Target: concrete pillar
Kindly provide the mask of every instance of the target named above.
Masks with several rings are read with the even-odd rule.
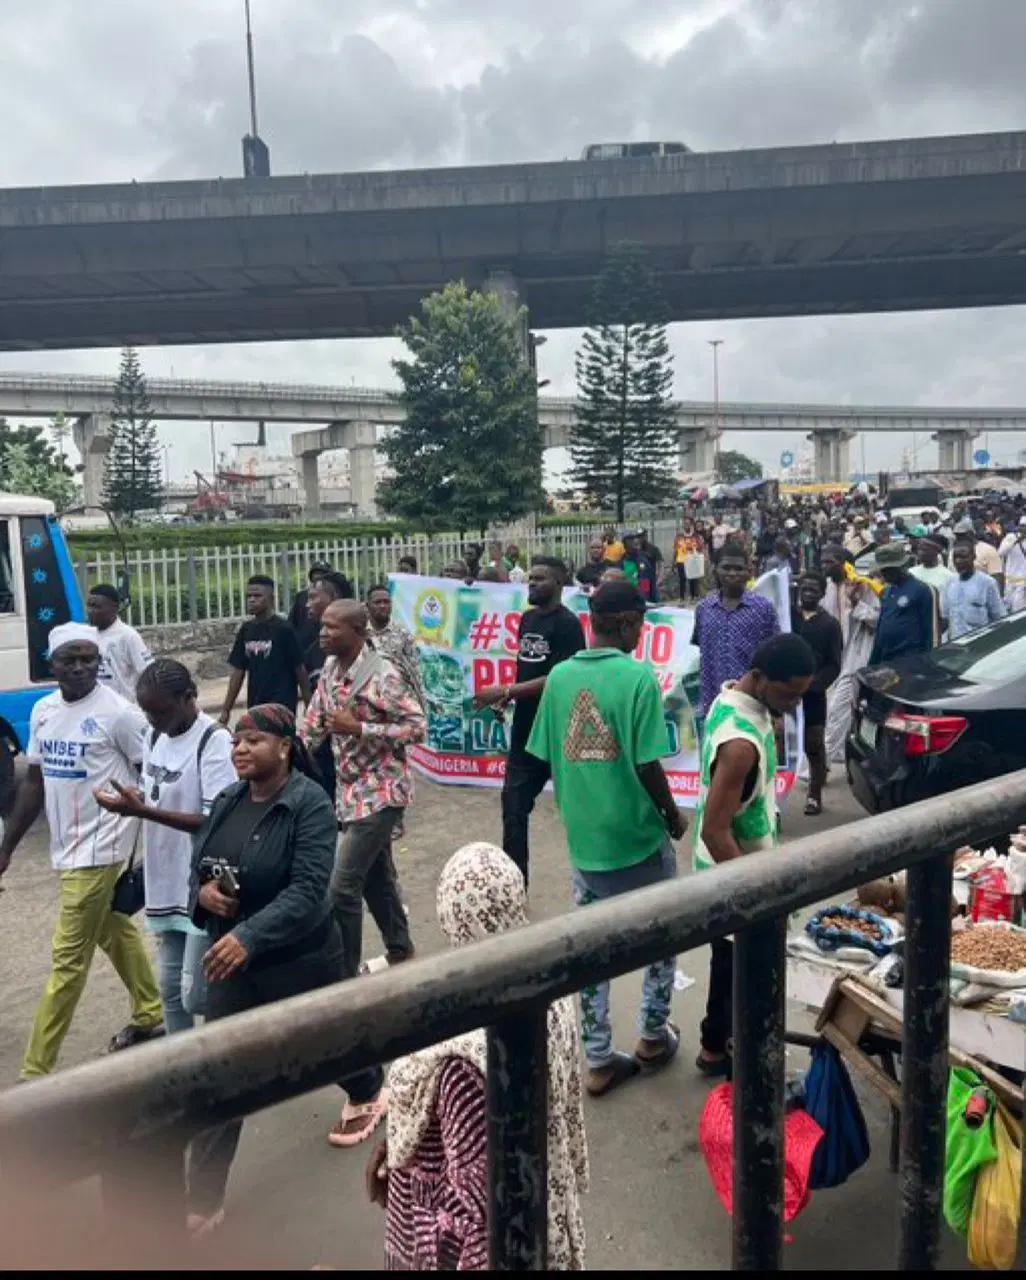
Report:
[[[303,453],[301,457],[302,479],[304,494],[304,517],[309,520],[316,520],[322,517],[321,511],[319,477],[319,463],[320,451]]]
[[[72,438],[81,455],[82,468],[83,505],[87,507],[99,507],[103,500],[104,474],[107,456],[111,445],[111,416],[107,414],[87,414],[76,418],[72,425]]]
[[[498,298],[503,312],[507,319],[516,322],[517,332],[522,357],[525,362],[530,360],[527,311],[521,309],[524,305],[517,279],[509,269],[503,268],[489,269],[482,291]]]
[[[938,443],[939,469],[946,471],[968,471],[972,469],[972,444],[980,432],[969,428],[952,428],[939,430],[931,437]]]
[[[848,482],[851,476],[850,453],[850,442],[857,433],[847,429],[831,427],[832,428],[815,428],[807,438],[814,444],[814,474],[819,482]]]
[[[714,472],[716,464],[717,440],[718,434],[713,426],[680,428],[680,473],[685,476],[699,475]]]
[[[377,429],[373,423],[355,422],[350,425],[350,442],[348,450],[351,496],[358,516],[372,518],[377,515],[376,500],[376,479],[375,464]]]
[[[375,472],[375,451],[373,446],[362,445],[349,449],[349,461],[351,484],[351,495],[358,516],[373,518],[377,513],[375,498],[376,483]]]

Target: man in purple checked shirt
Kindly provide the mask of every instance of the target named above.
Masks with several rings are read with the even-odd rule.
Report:
[[[723,549],[716,567],[719,590],[703,599],[697,606],[692,641],[700,650],[700,704],[697,718],[700,729],[714,700],[725,682],[739,679],[749,670],[754,653],[763,642],[781,630],[776,610],[770,600],[746,589],[749,572],[747,553],[739,544],[728,542]]]

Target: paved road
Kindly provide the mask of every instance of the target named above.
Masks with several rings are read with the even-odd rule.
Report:
[[[685,1033],[680,1059],[662,1075],[632,1085],[608,1099],[587,1103],[593,1186],[585,1205],[591,1268],[656,1269],[724,1268],[729,1265],[730,1224],[710,1187],[697,1142],[698,1118],[708,1087],[691,1065],[697,1046],[696,1026],[704,1006],[707,957],[705,950],[682,957],[679,966],[699,984],[676,998],[676,1015]],[[324,1136],[335,1120],[341,1094],[329,1089],[265,1112],[247,1123],[229,1194],[229,1222],[217,1243],[207,1245],[195,1262],[205,1265],[305,1268],[322,1261],[344,1269],[380,1267],[382,1230],[380,1213],[366,1202],[361,1179],[367,1149],[344,1153],[329,1147]],[[875,1146],[870,1165],[841,1189],[817,1194],[797,1223],[786,1265],[797,1270],[826,1267],[890,1269],[896,1257],[898,1185],[887,1169],[886,1112],[874,1096],[864,1102]],[[45,855],[45,831],[37,826],[19,851],[0,900],[4,982],[0,991],[0,1081],[14,1081],[37,996],[48,972],[48,944],[56,901],[56,882]],[[422,782],[398,856],[415,938],[424,954],[442,948],[434,914],[434,886],[445,859],[463,840],[498,836],[498,796],[492,792],[440,787]],[[101,1054],[111,1033],[125,1021],[125,1000],[108,962],[98,958],[61,1059],[66,1067]],[[533,820],[532,913],[538,919],[570,907],[563,838],[550,796],[544,796]],[[614,984],[615,1024],[620,1045],[630,1048],[639,979],[631,975]],[[841,780],[836,778],[827,791],[827,811],[814,825],[821,830],[861,816]],[[793,804],[785,817],[785,834],[793,838],[813,827]],[[962,1245],[951,1237],[946,1244],[946,1265],[965,1266]],[[803,1051],[790,1050],[788,1069],[802,1065]],[[372,950],[378,940],[369,921],[366,944]],[[792,1009],[791,1025],[802,1025],[802,1014]]]

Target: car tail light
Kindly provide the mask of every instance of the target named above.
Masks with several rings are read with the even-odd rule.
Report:
[[[968,721],[962,716],[930,716],[893,713],[885,719],[885,728],[904,736],[905,754],[910,757],[919,757],[946,752],[960,738],[968,726]]]

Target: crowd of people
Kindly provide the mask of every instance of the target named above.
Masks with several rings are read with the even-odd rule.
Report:
[[[202,711],[193,674],[174,658],[153,659],[141,637],[120,618],[117,589],[100,583],[88,593],[87,622],[61,624],[49,636],[55,690],[33,708],[25,772],[0,845],[0,877],[35,818],[45,809],[60,893],[51,972],[37,1009],[20,1075],[27,1080],[54,1071],[97,945],[109,956],[130,995],[130,1020],[109,1042],[112,1052],[365,973],[362,914],[367,906],[384,943],[384,964],[406,964],[416,955],[392,847],[414,793],[409,749],[426,737],[426,707],[415,638],[392,619],[389,587],[376,582],[359,601],[349,579],[319,563],[286,618],[277,613],[273,580],[257,575],[247,585],[248,618],[227,656],[232,676],[217,720]],[[692,824],[692,867],[697,872],[778,843],[776,779],[781,719],[803,708],[809,772],[805,814],[820,814],[828,767],[843,758],[854,675],[862,667],[924,650],[1026,606],[1026,516],[1020,502],[968,505],[905,524],[858,496],[682,519],[667,560],[642,530],[596,536],[574,574],[557,557],[537,556],[526,567],[516,545],[474,544],[445,573],[465,581],[527,581],[514,680],[478,691],[478,706],[514,710],[501,808],[502,847],[473,840],[453,854],[437,883],[439,925],[455,947],[526,923],[530,811],[550,778],[565,832],[572,902],[581,909],[678,875],[676,843],[687,831],[662,765],[671,745],[654,670],[633,658],[649,608],[668,596],[695,607],[693,639],[700,653],[700,792]],[[382,1235],[388,1263],[395,1269],[482,1269],[487,1263],[485,1036],[477,1031],[339,1081],[346,1100],[327,1140],[339,1148],[357,1148],[388,1122],[366,1172],[369,1195],[387,1211]],[[582,1096],[603,1097],[632,1078],[664,1069],[678,1054],[682,1032],[672,1019],[674,957],[663,957],[643,972],[635,1046],[614,1045],[607,981],[549,1009],[549,1258],[561,1270],[585,1265],[579,1197],[589,1182]],[[196,1238],[220,1227],[241,1121],[215,1125],[192,1141],[183,1175],[183,1211]],[[709,1078],[731,1074],[732,943],[714,942],[696,1067]],[[784,567],[794,578],[789,621],[752,585],[757,574]],[[572,579],[589,594],[589,636],[561,596]],[[134,917],[140,907],[159,959],[157,975]],[[244,687],[247,707],[228,730]]]

